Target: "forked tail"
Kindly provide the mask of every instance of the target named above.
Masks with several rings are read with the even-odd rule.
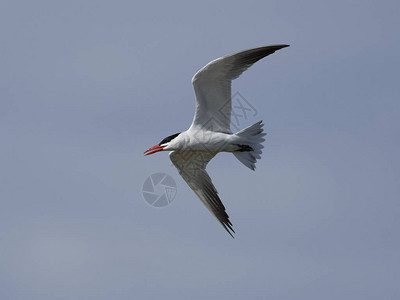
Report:
[[[243,144],[243,146],[250,146],[248,147],[243,147],[243,150],[233,152],[233,153],[239,161],[252,170],[255,170],[255,165],[257,160],[261,158],[262,150],[264,148],[262,144],[265,140],[263,137],[267,134],[263,132],[263,125],[262,120],[256,123],[236,133],[236,134],[240,139],[240,144]]]

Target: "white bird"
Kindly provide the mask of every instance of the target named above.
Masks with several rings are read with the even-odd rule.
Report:
[[[201,69],[193,76],[192,81],[196,97],[196,109],[193,121],[189,129],[183,132],[166,137],[157,145],[146,150],[143,154],[147,155],[162,151],[171,151],[169,157],[183,178],[204,204],[214,215],[230,235],[233,237],[234,230],[216,189],[206,171],[207,164],[218,152],[232,152],[238,160],[254,171],[256,161],[261,158],[262,148],[262,142],[265,141],[262,120],[236,133],[232,133],[230,128],[232,107],[231,100],[231,81],[237,78],[254,63],[263,58],[288,45],[271,45],[246,50],[213,60]]]

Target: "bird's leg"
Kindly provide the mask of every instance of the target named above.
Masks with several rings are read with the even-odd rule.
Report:
[[[238,151],[237,149],[236,151],[241,152],[246,152],[255,150],[250,146],[248,145],[235,144],[234,145],[239,147]]]

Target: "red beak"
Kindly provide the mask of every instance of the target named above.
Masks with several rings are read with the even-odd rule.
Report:
[[[144,152],[145,157],[146,156],[163,150],[166,146],[161,146],[157,145],[155,146],[150,148]]]

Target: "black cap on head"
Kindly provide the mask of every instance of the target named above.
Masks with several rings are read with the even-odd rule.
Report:
[[[178,136],[180,133],[175,133],[177,134],[174,134],[163,139],[159,144],[160,145],[164,144],[169,142]]]

